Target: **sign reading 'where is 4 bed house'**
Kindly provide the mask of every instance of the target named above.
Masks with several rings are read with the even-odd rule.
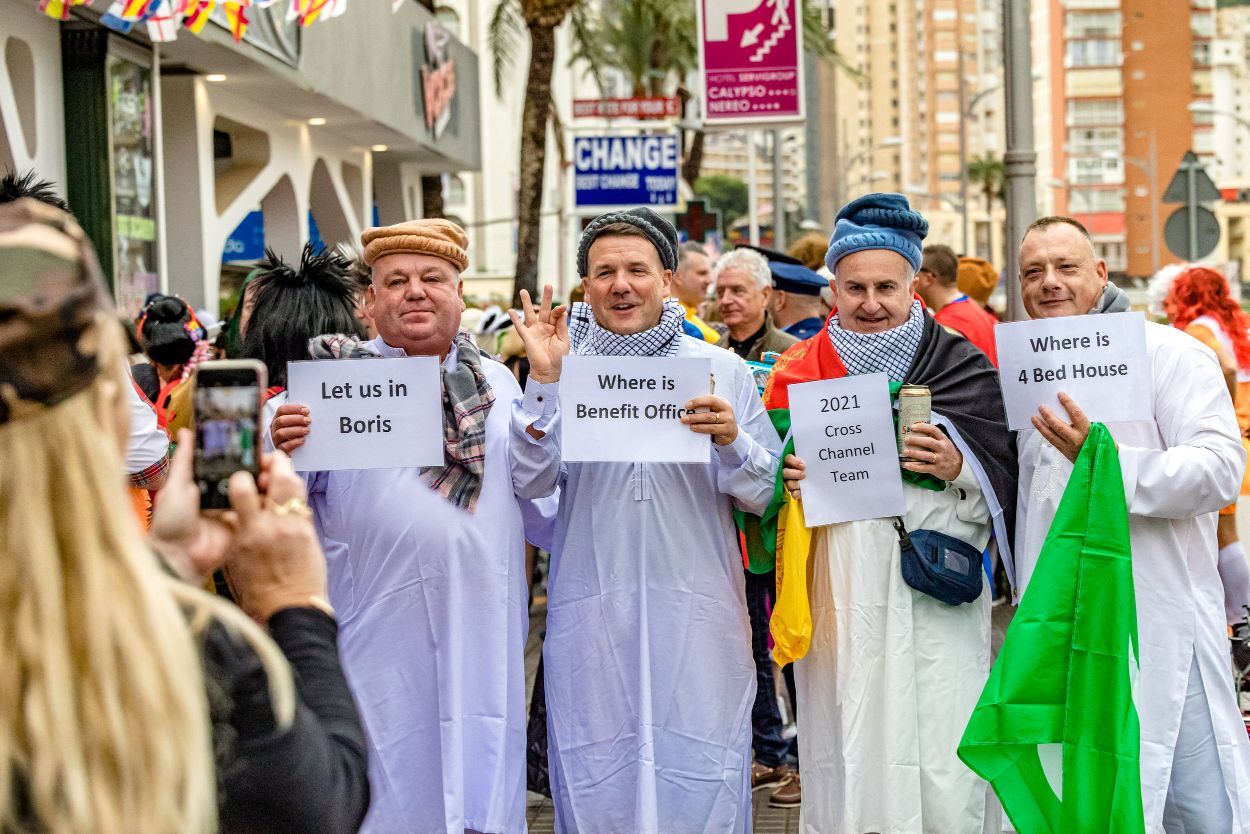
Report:
[[[700,65],[704,96],[704,120],[707,125],[733,125],[801,121],[803,117],[802,0],[698,0]]]

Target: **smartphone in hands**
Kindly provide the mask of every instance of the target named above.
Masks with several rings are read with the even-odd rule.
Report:
[[[201,509],[228,509],[228,480],[236,471],[249,471],[255,478],[260,472],[261,414],[261,397],[267,386],[266,367],[256,359],[203,362],[198,366],[194,379],[194,427],[196,439],[194,478],[201,493]]]

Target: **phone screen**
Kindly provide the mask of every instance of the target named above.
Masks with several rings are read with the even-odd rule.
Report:
[[[259,380],[254,371],[247,369],[215,372],[202,366],[197,375],[194,397],[196,442],[195,477],[201,492],[201,505],[206,508],[224,508],[229,506],[227,483],[231,475],[240,470],[248,471],[255,475],[259,473]]]

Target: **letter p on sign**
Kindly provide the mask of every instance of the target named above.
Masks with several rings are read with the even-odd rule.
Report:
[[[745,14],[755,11],[761,4],[762,0],[707,0],[705,7],[705,40],[710,41],[725,41],[729,40],[728,29],[728,17],[732,15]]]

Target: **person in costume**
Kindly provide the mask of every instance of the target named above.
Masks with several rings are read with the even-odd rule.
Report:
[[[959,262],[953,250],[943,244],[925,246],[916,289],[938,323],[961,334],[984,352],[993,365],[998,366],[994,330],[997,319],[957,287]]]
[[[776,327],[799,340],[808,338],[823,328],[829,311],[822,300],[822,291],[828,287],[828,281],[793,255],[795,248],[788,254],[765,248],[745,245],[737,249],[757,251],[766,258],[771,277],[772,290],[768,302],[768,310]],[[821,259],[826,248],[822,241]]]
[[[367,294],[379,337],[363,344],[338,335],[317,339],[309,350],[316,358],[435,355],[441,359],[446,465],[420,468],[331,471],[307,474],[310,502],[327,556],[331,602],[341,618],[340,646],[347,675],[360,707],[369,740],[372,805],[363,830],[369,834],[517,833],[525,831],[525,679],[523,655],[528,623],[528,588],[524,568],[525,521],[541,522],[541,511],[516,497],[521,474],[512,470],[509,404],[522,393],[507,368],[480,353],[469,334],[459,329],[467,237],[458,225],[439,218],[366,229],[360,240],[374,279]],[[290,401],[278,409],[271,430],[274,444],[287,453],[302,444],[312,422],[308,407]]]
[[[984,585],[973,601],[954,606],[915,589],[903,579],[900,534],[892,517],[833,524],[811,530],[809,550],[811,640],[805,656],[796,661],[800,755],[805,783],[802,828],[810,834],[888,832],[963,834],[995,830],[996,815],[987,814],[988,785],[958,761],[956,748],[989,673],[991,589]],[[907,531],[934,530],[960,540],[978,556],[995,530],[1008,566],[1016,489],[1016,450],[1006,422],[997,372],[978,348],[935,323],[913,291],[928,223],[901,194],[869,194],[840,210],[826,259],[836,306],[824,330],[779,357],[765,391],[765,402],[778,429],[789,430],[789,388],[796,383],[881,372],[894,384],[927,385],[932,397],[932,422],[912,424],[904,450],[910,461],[901,464],[906,511],[902,521]],[[786,487],[762,518],[761,529],[774,530],[785,501],[801,500],[806,462],[787,453],[782,474]],[[981,578],[980,558],[970,560],[974,577]]]
[[[765,353],[783,351],[797,341],[793,336],[782,332],[775,325],[769,312],[772,289],[772,276],[768,262],[763,255],[753,249],[740,247],[722,256],[717,265],[715,284],[715,296],[722,319],[728,327],[728,332],[717,342],[718,346],[731,350],[745,360],[759,362]]]
[[[1246,434],[1250,427],[1250,318],[1232,297],[1225,277],[1212,269],[1189,265],[1173,277],[1162,304],[1173,326],[1193,336],[1214,351],[1220,363],[1235,407],[1243,445],[1250,449]],[[1247,613],[1250,608],[1250,569],[1238,535],[1235,502],[1219,510],[1217,528],[1218,568],[1224,589],[1226,614],[1235,641],[1240,644],[1250,639],[1250,627],[1247,623]],[[1250,473],[1242,479],[1241,495],[1250,493]]]
[[[1237,498],[1246,458],[1231,397],[1214,352],[1176,328],[1145,322],[1152,419],[1108,424],[1118,448],[1128,508],[1140,653],[1140,676],[1133,688],[1141,727],[1141,787],[1147,833],[1250,832],[1250,742],[1231,686],[1223,591],[1217,566],[1216,512]],[[1106,264],[1096,256],[1086,228],[1070,217],[1045,217],[1030,225],[1020,245],[1020,277],[1024,306],[1033,319],[1127,311],[1128,297],[1107,280]],[[1060,394],[1066,416],[1043,407],[1019,437],[1020,468],[1017,564],[1020,591],[1024,592],[1090,424],[1075,400]]]
[[[673,297],[681,303],[686,321],[692,327],[686,328],[686,332],[712,344],[716,344],[722,335],[698,316],[698,306],[707,299],[708,290],[712,280],[712,268],[711,261],[704,247],[699,243],[691,241],[682,244],[679,249],[678,266],[674,273],[672,284]]]
[[[972,256],[963,255],[959,257],[959,264],[957,276],[957,288],[997,320],[1001,320],[1000,316],[989,304],[989,300],[999,284],[1000,274],[989,261]]]
[[[755,674],[733,508],[760,513],[772,495],[780,442],[766,416],[747,365],[734,354],[682,334],[683,306],[667,298],[679,255],[673,225],[647,208],[598,216],[582,233],[577,256],[588,303],[552,309],[550,287],[537,309],[523,291],[524,318],[511,314],[532,366],[524,397],[513,408],[514,463],[526,496],[560,495],[548,588],[549,602],[544,656],[553,801],[558,832],[630,832],[634,834],[743,834],[751,829],[751,711],[755,695]],[[715,393],[692,398],[681,421],[713,441],[709,463],[699,464],[563,462],[559,386],[562,358],[570,353],[583,356],[707,357],[711,362]]]
[[[351,263],[339,251],[319,250],[305,243],[298,268],[290,266],[273,250],[266,250],[266,257],[259,263],[249,286],[253,299],[253,310],[242,333],[242,356],[262,361],[267,370],[268,387],[263,396],[264,410],[262,425],[269,426],[278,409],[285,402],[287,363],[307,359],[309,341],[323,334],[339,334],[356,337],[365,337],[364,321],[359,318],[356,286]]]

